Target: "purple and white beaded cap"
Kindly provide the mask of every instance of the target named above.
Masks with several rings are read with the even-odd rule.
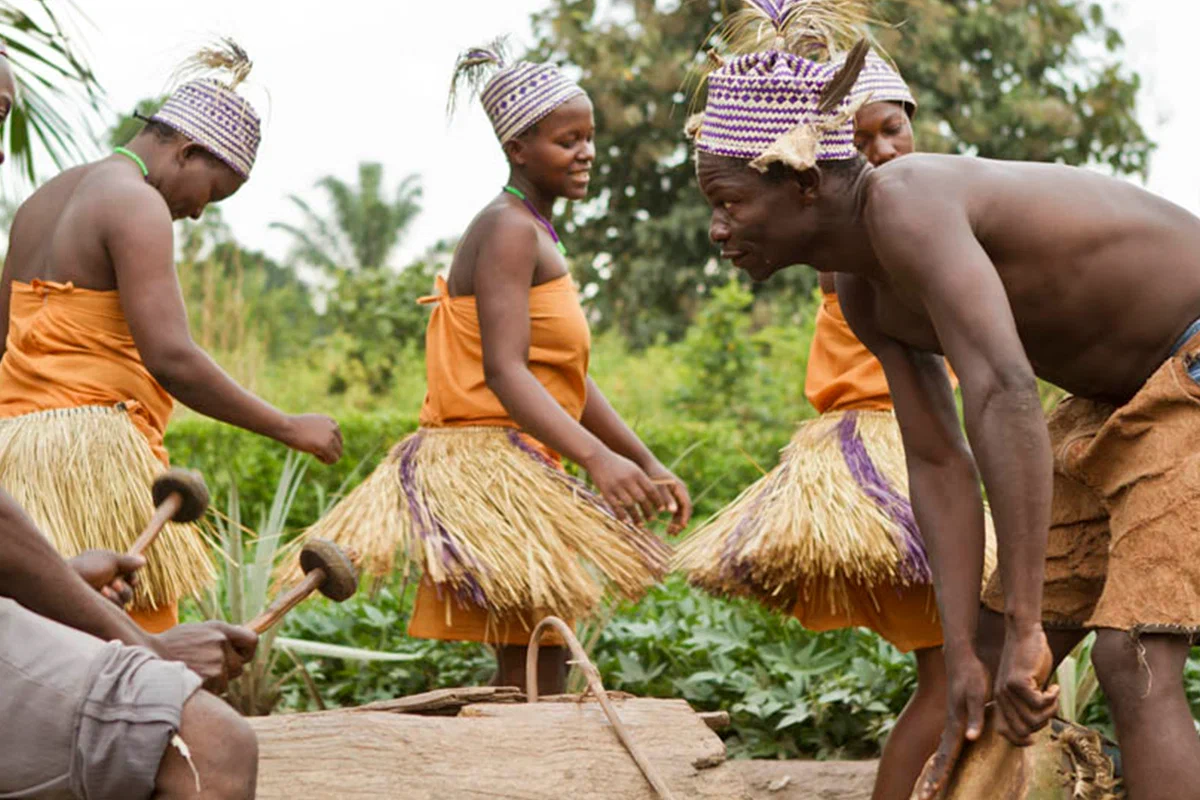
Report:
[[[203,50],[181,68],[181,72],[224,71],[232,75],[228,82],[209,76],[186,82],[176,89],[151,120],[167,125],[206,149],[244,179],[248,179],[255,161],[261,138],[261,119],[248,100],[237,93],[236,88],[249,74],[252,64],[245,52],[231,40],[224,40],[220,47]]]
[[[909,87],[895,68],[881,57],[872,52],[868,56],[851,94],[851,101],[874,102],[893,102],[903,104],[910,117],[916,112],[917,102]]]
[[[698,151],[750,161],[751,166],[764,171],[777,160],[799,170],[809,169],[821,161],[852,159],[858,155],[854,145],[854,113],[862,102],[850,92],[828,108],[825,91],[841,76],[847,57],[835,61],[830,56],[846,50],[856,40],[862,44],[867,16],[863,0],[745,0],[747,7],[730,18],[720,34],[728,49],[738,54],[727,60],[714,56],[719,66],[707,76],[708,98],[695,138]]]
[[[504,43],[501,38],[487,47],[472,48],[461,56],[456,67],[449,106],[452,111],[459,79],[478,88],[483,70],[494,72],[482,87],[480,99],[501,145],[524,133],[560,106],[577,97],[587,95],[584,90],[554,65],[519,61],[509,65],[504,55]]]

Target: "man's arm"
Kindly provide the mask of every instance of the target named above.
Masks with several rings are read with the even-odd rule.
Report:
[[[990,500],[997,531],[1001,575],[1005,589],[1006,643],[995,687],[1001,730],[1017,743],[1028,742],[1032,733],[1047,723],[1054,709],[1054,694],[1041,692],[1037,676],[1044,668],[1049,652],[1041,625],[1042,585],[1052,486],[1051,452],[1034,373],[1021,342],[1006,291],[992,262],[975,237],[964,198],[955,194],[958,188],[940,176],[913,177],[910,170],[898,170],[872,187],[866,218],[872,242],[889,279],[904,291],[916,291],[959,378],[963,399],[965,427]],[[963,627],[964,619],[945,619],[948,669],[959,649],[972,646],[973,631]]]
[[[936,354],[917,351],[879,333],[873,321],[874,293],[866,279],[840,274],[837,281],[839,303],[856,336],[870,349],[883,366],[905,448],[911,503],[931,561],[947,649],[973,650],[984,558],[984,517],[976,467],[960,428],[954,397],[943,359]]]
[[[136,625],[129,616],[95,590],[57,553],[24,512],[8,494],[0,490],[0,595],[9,597],[34,613],[105,640],[116,640],[126,644],[152,647],[152,639]]]
[[[254,657],[258,637],[250,630],[218,622],[182,625],[157,636],[151,636],[140,629],[129,616],[92,587],[58,554],[15,501],[0,488],[0,596],[6,596],[38,615],[104,640],[145,647],[164,659],[182,662],[204,679],[206,689],[222,691],[229,680],[240,674],[245,663]],[[122,558],[113,553],[114,561],[120,562]]]
[[[196,412],[277,440],[297,450],[313,454],[327,464],[337,461],[341,454],[341,436],[333,419],[318,415],[288,416],[240,386],[209,357],[191,338],[185,306],[174,265],[173,236],[169,213],[156,192],[141,186],[125,189],[104,220],[105,244],[113,265],[123,310],[143,362],[155,379],[172,395]]]

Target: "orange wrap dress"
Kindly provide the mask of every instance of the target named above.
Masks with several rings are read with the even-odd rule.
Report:
[[[422,428],[489,426],[519,428],[487,385],[483,364],[483,347],[475,296],[450,296],[445,279],[437,277],[435,297],[423,298],[422,303],[435,305],[426,330],[427,393],[419,416]],[[531,288],[529,296],[530,338],[528,366],[532,374],[573,419],[580,420],[587,400],[587,374],[591,342],[590,329],[569,274]],[[422,579],[407,632],[412,637],[445,640],[476,641],[502,644],[527,644],[530,633],[537,621],[535,612],[501,620],[475,604],[461,603],[440,593],[431,581]],[[535,439],[522,433],[523,441],[560,465],[560,456]],[[561,641],[548,635],[544,641],[552,645]]]
[[[932,583],[917,583],[909,585],[858,585],[850,588],[851,600],[849,607],[835,608],[824,602],[813,602],[812,598],[824,596],[820,579],[812,579],[800,592],[791,613],[809,630],[822,631],[853,627],[866,627],[877,632],[903,652],[940,646],[943,639]],[[805,394],[818,413],[854,411],[892,411],[893,405],[882,364],[854,334],[844,316],[835,293],[824,293],[817,315],[806,375]]]
[[[575,621],[593,612],[608,592],[635,600],[662,578],[669,565],[669,547],[654,534],[622,521],[582,482],[564,470],[559,455],[523,432],[488,386],[476,299],[472,296],[450,297],[446,282],[438,278],[435,295],[420,301],[433,306],[426,333],[427,390],[417,431],[398,442],[373,472],[304,533],[304,538],[324,538],[357,550],[367,578],[381,581],[414,565],[423,573],[408,631],[417,637],[502,644],[527,644],[534,624],[547,615]],[[588,398],[589,327],[572,279],[565,275],[528,289],[528,371],[571,419],[581,421]]]
[[[907,495],[908,489],[903,447],[882,365],[852,332],[833,293],[824,294],[817,313],[807,368],[805,393],[820,416],[801,422],[777,465],[678,546],[674,564],[695,585],[717,595],[749,596],[796,618],[808,629],[819,631],[861,626],[873,629],[903,652],[937,646],[943,643],[927,557]]]
[[[166,468],[169,457],[162,441],[174,402],[144,366],[121,308],[118,292],[81,289],[72,284],[35,280],[29,283],[13,281],[5,353],[0,362],[0,420],[32,413],[89,406],[110,407],[123,405],[131,422],[143,434],[155,458]],[[142,627],[154,633],[175,625],[179,617],[176,602],[152,610],[135,612],[134,617]],[[130,530],[131,541],[139,532]]]

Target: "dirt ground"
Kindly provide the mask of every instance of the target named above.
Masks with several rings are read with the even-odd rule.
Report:
[[[726,764],[741,776],[750,790],[750,796],[756,800],[869,800],[877,766],[877,761],[842,762],[739,760],[731,760]]]

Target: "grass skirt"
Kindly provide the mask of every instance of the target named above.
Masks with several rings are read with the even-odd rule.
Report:
[[[358,550],[364,574],[379,579],[415,562],[440,592],[500,616],[538,609],[570,620],[588,616],[607,590],[634,600],[662,578],[669,566],[670,548],[653,534],[619,521],[594,493],[547,458],[515,430],[497,427],[424,428],[397,444],[376,470],[301,537],[323,537]],[[288,583],[298,577],[293,567],[283,580]]]
[[[801,424],[781,455],[780,463],[679,545],[673,565],[695,585],[717,595],[753,597],[773,607],[790,610],[799,596],[818,584],[826,594],[824,601],[834,613],[846,610],[862,587],[927,585],[933,580],[930,565],[908,498],[907,469],[898,425],[891,411],[848,411],[828,413]],[[985,578],[995,561],[989,519],[989,542]]]
[[[132,545],[155,511],[150,489],[155,478],[165,469],[122,405],[107,407],[92,406],[37,412],[0,420],[0,485],[13,496],[63,556],[69,558],[92,548],[124,552]],[[210,586],[214,576],[208,544],[196,524],[169,524],[146,554],[147,567],[139,573],[132,609],[145,612],[172,604],[182,596],[195,594]]]

